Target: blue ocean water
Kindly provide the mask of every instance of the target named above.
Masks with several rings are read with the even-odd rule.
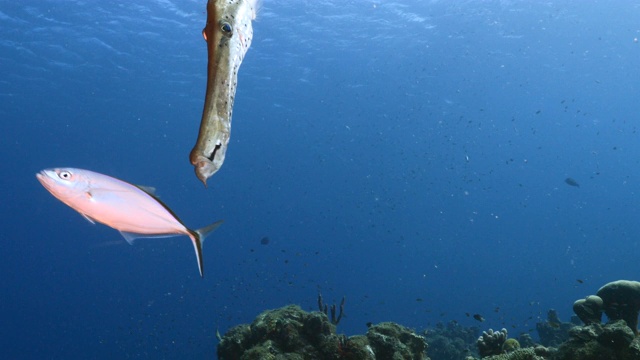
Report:
[[[265,0],[254,24],[254,41],[239,71],[231,139],[225,163],[204,190],[187,158],[198,132],[206,81],[206,46],[200,34],[206,18],[205,1],[4,1],[0,1],[0,100],[3,207],[0,313],[0,342],[4,358],[22,359],[67,358],[215,358],[216,333],[253,320],[259,312],[293,303],[315,311],[318,291],[330,304],[346,296],[346,313],[337,330],[348,335],[366,333],[366,322],[394,321],[419,330],[450,320],[487,329],[507,327],[510,333],[531,332],[551,307],[568,320],[573,302],[612,280],[638,280],[638,192],[640,188],[638,114],[640,7],[635,2],[579,1],[457,1]],[[57,165],[85,168],[156,188],[161,198],[192,228],[200,227],[222,218],[225,222],[204,245],[205,278],[200,279],[191,243],[186,237],[140,241],[131,247],[113,229],[90,223],[54,198],[34,178],[37,171]],[[487,320],[481,324],[464,313],[479,313]],[[564,183],[571,176],[581,187]]]

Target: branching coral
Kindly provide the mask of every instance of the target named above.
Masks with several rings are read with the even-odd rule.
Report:
[[[336,304],[331,305],[330,309],[331,315],[331,321],[333,325],[338,325],[343,315],[344,308],[345,302],[345,297],[343,296],[340,304],[338,316],[336,317]],[[328,312],[329,308],[323,301],[321,293],[318,293],[318,303],[319,311],[323,312],[325,315],[329,316]]]
[[[479,352],[480,356],[483,357],[494,355],[498,355],[503,353],[503,345],[507,338],[507,331],[504,327],[502,330],[494,332],[491,328],[487,331],[483,331],[482,335],[478,338],[476,342]]]

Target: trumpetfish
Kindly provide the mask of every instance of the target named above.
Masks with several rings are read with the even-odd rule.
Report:
[[[185,235],[191,239],[195,250],[200,275],[203,276],[202,245],[206,237],[223,222],[219,221],[196,231],[186,227],[173,211],[153,194],[153,189],[134,185],[110,176],[87,170],[72,168],[56,168],[43,170],[35,175],[42,185],[56,198],[75,210],[92,223],[98,222],[120,231],[123,237],[132,245],[134,239],[144,237],[165,237]]]
[[[207,83],[204,106],[199,132],[196,143],[190,154],[190,161],[194,165],[196,176],[206,187],[208,178],[218,171],[223,164],[230,137],[232,111],[237,84],[237,74],[244,57],[250,46],[253,35],[252,22],[255,18],[258,4],[258,0],[209,0],[207,4],[207,21],[202,33],[204,38],[207,43],[208,53]]]

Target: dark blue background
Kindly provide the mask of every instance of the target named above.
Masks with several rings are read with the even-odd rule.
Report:
[[[3,161],[2,190],[0,345],[6,358],[215,358],[216,332],[250,321],[261,311],[294,303],[315,311],[318,289],[330,303],[346,296],[346,315],[338,330],[348,334],[365,333],[367,322],[394,321],[418,329],[454,319],[465,325],[509,329],[511,334],[529,331],[555,307],[563,320],[569,318],[573,301],[595,292],[604,283],[619,279],[638,279],[638,138],[639,43],[638,8],[630,2],[582,1],[547,2],[511,1],[265,1],[254,24],[254,41],[240,70],[231,140],[225,164],[204,189],[194,175],[187,156],[196,139],[205,88],[206,47],[201,35],[205,14],[205,1],[1,1],[0,6],[0,151]],[[47,193],[33,177],[38,170],[56,166],[82,167],[157,188],[159,196],[191,227],[197,228],[222,218],[226,222],[207,241],[204,248],[205,279],[199,278],[192,246],[186,237],[140,241],[129,247],[116,231],[100,225],[93,226]],[[464,313],[481,313],[487,320],[481,325]],[[580,189],[564,183],[567,176],[578,180]]]

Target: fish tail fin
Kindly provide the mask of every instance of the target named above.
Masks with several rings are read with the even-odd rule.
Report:
[[[220,220],[216,222],[205,227],[198,229],[195,231],[199,236],[200,237],[200,241],[203,243],[206,237],[215,230],[225,221],[221,220]]]
[[[212,224],[194,231],[190,230],[190,237],[194,246],[194,249],[196,254],[198,266],[201,277],[203,277],[203,267],[202,246],[206,237],[216,229],[223,223],[223,219]]]

